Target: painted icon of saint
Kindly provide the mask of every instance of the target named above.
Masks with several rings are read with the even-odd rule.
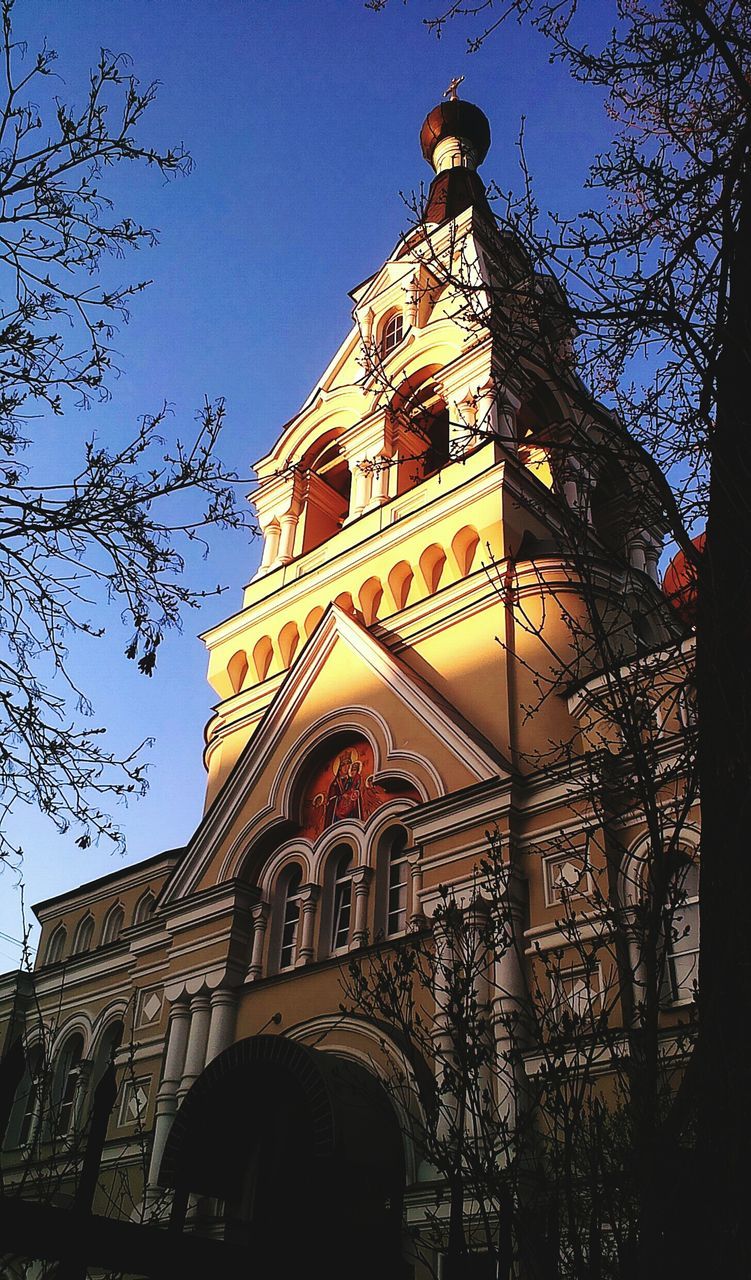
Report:
[[[327,829],[336,822],[346,819],[362,820],[361,776],[362,766],[356,752],[352,750],[344,750],[333,762],[331,780],[325,797],[324,829]]]

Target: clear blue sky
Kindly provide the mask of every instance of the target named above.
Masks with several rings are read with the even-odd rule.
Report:
[[[394,0],[382,14],[373,14],[356,0],[17,0],[15,30],[34,49],[44,36],[59,53],[60,95],[76,99],[101,45],[131,54],[139,79],[162,81],[159,97],[143,133],[162,144],[183,140],[196,161],[192,176],[165,185],[156,175],[134,170],[113,174],[109,186],[120,210],[160,229],[159,248],[117,265],[120,279],[154,278],[117,341],[123,375],[114,383],[112,404],[40,428],[50,474],[67,462],[93,430],[114,436],[128,431],[138,415],[170,401],[178,423],[188,420],[205,395],[226,397],[229,413],[224,459],[245,476],[307,394],[351,323],[348,290],[378,267],[409,220],[401,197],[431,178],[417,145],[420,124],[454,75],[465,74],[461,94],[479,104],[490,118],[494,141],[482,174],[505,188],[518,184],[516,145],[521,117],[526,116],[526,148],[541,208],[572,212],[580,207],[589,159],[608,139],[608,126],[597,94],[571,83],[564,68],[549,63],[546,45],[528,29],[510,24],[476,55],[465,54],[467,28],[455,23],[438,43],[420,23],[432,5]],[[209,565],[192,565],[194,580],[227,584],[228,593],[186,618],[184,632],[164,645],[154,679],[146,680],[121,656],[126,639],[116,615],[108,619],[108,637],[77,649],[72,660],[96,707],[95,723],[107,723],[114,750],[153,734],[149,796],[117,814],[128,837],[128,862],[187,841],[201,814],[203,798],[202,741],[213,698],[205,679],[205,651],[195,635],[240,605],[241,588],[255,570],[260,549],[243,535],[216,537]],[[40,818],[25,810],[14,828],[25,847],[26,902],[38,901],[117,867],[109,848],[81,851]],[[21,936],[15,875],[0,874],[0,931]],[[0,968],[14,968],[19,952],[0,937]]]

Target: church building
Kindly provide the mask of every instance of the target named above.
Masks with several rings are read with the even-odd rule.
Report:
[[[441,1178],[420,1147],[420,1090],[408,1082],[436,1064],[409,1061],[398,1028],[356,1012],[344,995],[351,962],[394,953],[411,936],[427,937],[448,892],[460,912],[474,910],[491,836],[512,881],[522,945],[498,954],[487,1014],[500,1061],[507,1048],[506,1003],[526,999],[534,963],[569,944],[561,925],[562,899],[582,912],[602,862],[590,794],[593,762],[618,741],[618,719],[603,713],[603,649],[592,616],[604,629],[619,671],[648,653],[651,686],[662,689],[658,727],[667,761],[688,716],[684,698],[664,696],[685,676],[688,628],[666,598],[657,575],[665,529],[649,513],[649,480],[606,412],[587,395],[571,366],[572,334],[562,293],[527,271],[524,245],[494,215],[479,169],[491,144],[487,117],[454,93],[421,126],[420,150],[434,173],[423,206],[386,261],[352,290],[352,326],[309,397],[256,466],[255,510],[263,539],[262,563],[230,616],[203,635],[216,704],[205,732],[206,801],[203,817],[187,846],[162,852],[34,906],[42,932],[35,969],[0,977],[0,1053],[18,1063],[3,1145],[3,1184],[32,1199],[44,1168],[57,1207],[75,1206],[103,1080],[111,1080],[87,1210],[151,1229],[228,1242],[267,1274],[417,1276],[440,1273]],[[670,946],[666,1019],[690,1001],[696,958],[696,895],[683,908],[691,927]],[[608,972],[581,969],[572,956],[552,997],[571,1010],[604,996]],[[637,857],[645,825],[633,805],[622,821],[622,845]],[[411,1242],[428,1216],[434,1221],[429,1267]],[[390,1082],[407,1082],[398,1101]]]

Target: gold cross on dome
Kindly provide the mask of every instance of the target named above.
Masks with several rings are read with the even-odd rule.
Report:
[[[448,98],[452,101],[456,101],[458,96],[457,92],[458,88],[464,81],[464,76],[460,76],[452,79],[443,96]]]

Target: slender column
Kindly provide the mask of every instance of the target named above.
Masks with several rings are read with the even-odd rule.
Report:
[[[312,884],[303,887],[304,896],[300,899],[301,915],[300,933],[297,958],[295,962],[296,966],[301,966],[311,962],[314,958],[314,934],[317,905],[320,894],[319,886]]]
[[[381,506],[388,499],[389,479],[389,459],[382,457],[378,457],[374,461],[371,477],[371,497],[369,507]]]
[[[455,458],[463,455],[472,443],[474,438],[475,406],[471,397],[466,393],[462,396],[462,392],[450,393],[444,388],[442,392],[449,415],[449,433],[451,456]]]
[[[405,303],[404,316],[407,325],[415,325],[417,321],[419,297],[419,280],[416,272],[411,278],[404,290],[405,298]]]
[[[272,520],[263,531],[264,535],[264,539],[263,554],[260,569],[263,573],[272,567],[276,561],[278,554],[281,531],[279,524],[276,520]]]
[[[253,980],[261,978],[263,970],[263,957],[264,943],[270,910],[269,902],[257,902],[251,909],[251,914],[253,925],[253,934],[251,960],[248,970],[248,977]]]
[[[207,1042],[210,1022],[210,999],[208,993],[200,992],[191,999],[191,1020],[183,1074],[177,1096],[179,1104],[204,1068]]]
[[[659,578],[658,565],[661,548],[661,544],[649,532],[645,536],[646,545],[645,552],[645,572],[655,583],[659,585]]]
[[[34,1089],[33,1107],[29,1125],[26,1146],[31,1148],[35,1142],[41,1121],[44,1087],[43,1068],[40,1064],[37,1075],[30,1078],[30,1087]]]
[[[453,942],[442,922],[433,924],[436,957],[435,978],[435,995],[436,1011],[432,1036],[435,1056],[435,1070],[438,1084],[439,1112],[435,1134],[440,1141],[449,1137],[454,1126],[456,1100],[443,1083],[454,1049],[454,1039],[447,1010],[450,1001],[455,961]]]
[[[294,544],[299,516],[299,512],[295,510],[290,510],[282,516],[280,520],[281,530],[278,551],[278,562],[283,565],[288,563],[294,558]]]
[[[418,928],[423,924],[424,915],[419,896],[423,883],[423,870],[419,855],[410,861],[410,866],[408,886],[407,921],[412,928]]]
[[[633,538],[629,545],[629,559],[632,567],[643,572],[646,571],[647,558],[646,555],[646,542],[644,534],[642,533]]]
[[[226,988],[219,988],[212,993],[210,1000],[210,1019],[205,1058],[205,1066],[232,1044],[236,1014],[236,993]]]
[[[356,870],[352,877],[354,892],[354,905],[352,939],[351,945],[353,949],[367,944],[369,934],[368,925],[368,905],[370,886],[373,873],[370,867],[361,867]]]
[[[643,1017],[643,1009],[647,984],[646,969],[643,958],[643,949],[637,936],[635,936],[636,928],[632,914],[628,936],[628,951],[630,974],[632,989],[632,1023],[636,1028],[641,1025]]]
[[[361,515],[368,504],[370,493],[371,472],[362,465],[368,461],[364,459],[359,459],[350,463],[352,478],[352,491],[350,505],[350,518],[355,518]]]
[[[167,1037],[167,1045],[163,1078],[157,1095],[154,1134],[148,1176],[148,1199],[152,1202],[160,1193],[157,1183],[160,1165],[176,1108],[176,1092],[183,1073],[191,1011],[186,1001],[178,1001],[173,1005],[170,1015]]]
[[[82,1059],[78,1065],[75,1089],[68,1133],[72,1135],[80,1131],[84,1116],[84,1108],[94,1064],[91,1059]]]
[[[563,496],[569,508],[578,514],[580,505],[579,480],[580,465],[578,459],[570,455],[565,460],[563,468]]]
[[[478,1020],[472,1032],[480,1049],[479,1038],[486,1038],[485,1050],[488,1060],[479,1067],[477,1085],[477,1098],[468,1097],[466,1128],[469,1135],[479,1139],[482,1133],[482,1123],[483,1099],[485,1094],[492,1095],[493,1077],[490,1058],[492,1045],[491,1034],[488,1029],[490,964],[491,960],[488,948],[488,923],[489,903],[477,895],[465,911],[466,947]]]
[[[506,948],[495,958],[491,1014],[498,1063],[497,1084],[497,1102],[511,1132],[515,1126],[518,1085],[516,1058],[523,1033],[522,1020],[526,1002],[526,985],[520,954],[523,924],[520,887],[512,882],[507,890],[508,896],[505,905],[508,915]]]
[[[497,394],[493,391],[495,406],[493,411],[496,416],[498,437],[507,447],[516,449],[518,443],[517,426],[517,415],[522,402],[506,388],[498,388]]]

